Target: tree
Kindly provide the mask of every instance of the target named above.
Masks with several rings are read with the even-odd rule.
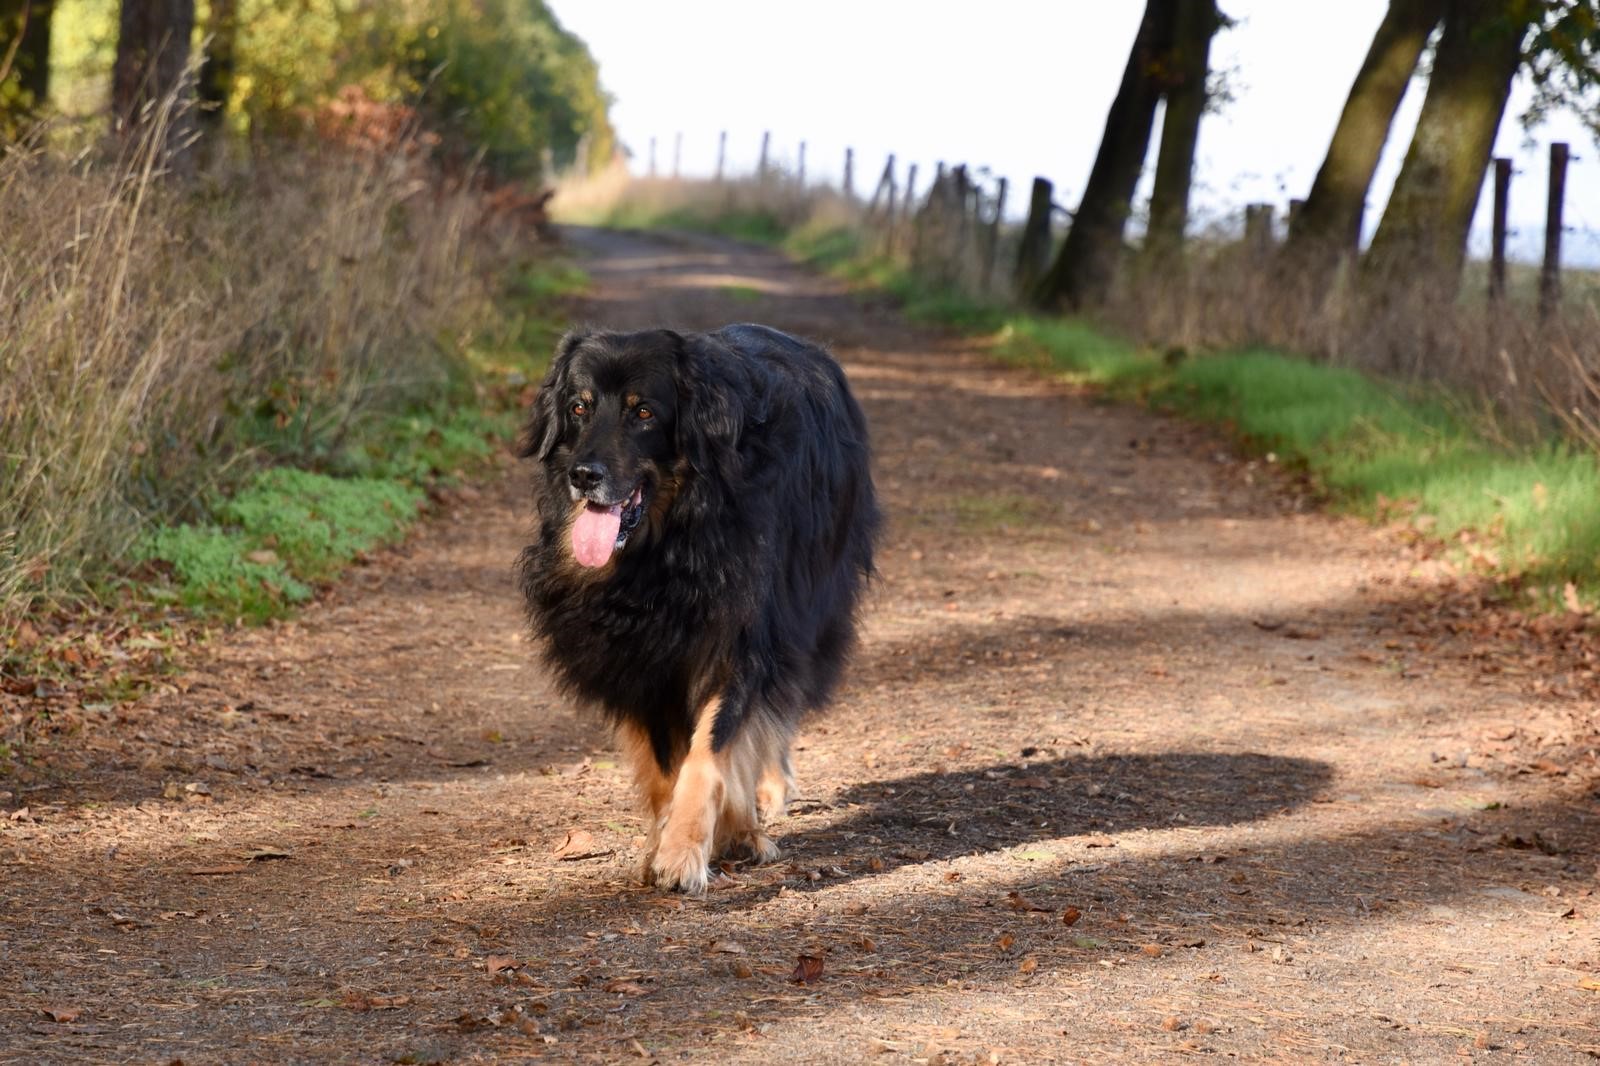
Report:
[[[194,26],[194,0],[121,0],[118,42],[112,77],[112,111],[115,130],[126,137],[136,136],[154,121],[165,121],[164,154],[168,161],[179,161],[194,138],[191,99],[194,82],[187,69]]]
[[[210,0],[206,53],[199,71],[197,88],[202,120],[212,125],[221,124],[232,89],[235,75],[239,19],[238,0]]]
[[[1525,63],[1536,90],[1535,101],[1522,121],[1531,125],[1555,107],[1574,107],[1600,136],[1594,97],[1600,86],[1600,0],[1447,0],[1444,24],[1418,125],[1362,271],[1371,289],[1380,292],[1402,280],[1426,298],[1441,302],[1453,299],[1458,289],[1471,222],[1515,75]]]
[[[1366,197],[1396,112],[1428,40],[1444,14],[1445,0],[1392,0],[1349,93],[1331,143],[1306,200],[1291,225],[1284,252],[1292,279],[1315,293],[1324,289],[1342,257],[1356,251]]]
[[[1379,287],[1390,287],[1401,281],[1443,301],[1454,298],[1464,260],[1468,234],[1493,146],[1538,4],[1483,0],[1449,0],[1421,116],[1364,266],[1365,275]]]
[[[49,89],[49,59],[53,10],[53,0],[0,0],[0,134],[4,134],[38,111],[47,100]]]
[[[1228,23],[1213,0],[1186,0],[1177,4],[1172,30],[1171,48],[1163,65],[1165,109],[1150,206],[1150,215],[1146,249],[1158,263],[1181,249],[1188,220],[1189,201],[1200,121],[1208,105],[1209,52],[1213,37]]]
[[[1183,0],[1148,0],[1119,88],[1109,113],[1100,147],[1082,198],[1063,247],[1033,296],[1041,307],[1075,309],[1103,301],[1111,287],[1122,251],[1124,230],[1153,127],[1155,109],[1162,93],[1161,63],[1171,45],[1174,13]]]

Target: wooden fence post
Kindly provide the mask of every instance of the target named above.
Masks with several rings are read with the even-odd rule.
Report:
[[[681,157],[682,137],[682,131],[675,133],[673,161],[673,169],[672,176],[674,180],[679,180],[681,176]]]
[[[1008,189],[1008,179],[1003,176],[999,178],[993,215],[986,238],[985,259],[983,266],[982,290],[986,293],[992,290],[993,276]]]
[[[804,189],[806,180],[806,160],[807,142],[803,140],[799,142],[796,181],[797,186],[802,190]]]
[[[770,139],[770,131],[763,131],[757,174],[758,180],[765,181],[768,174]]]
[[[1288,227],[1292,230],[1300,214],[1304,207],[1306,200],[1298,198],[1291,198],[1288,203],[1287,223]]]
[[[877,211],[886,191],[892,187],[894,180],[895,155],[891,152],[887,158],[886,164],[879,181],[875,187],[867,211],[869,218]]]
[[[1495,178],[1492,227],[1492,253],[1488,283],[1488,298],[1497,303],[1505,298],[1506,286],[1506,254],[1509,189],[1512,176],[1512,159],[1502,157],[1494,159],[1494,174]]]
[[[720,183],[724,180],[726,147],[727,139],[727,131],[721,131],[719,135],[719,142],[716,167],[716,175],[715,180]]]
[[[1274,218],[1274,206],[1265,202],[1247,205],[1245,219],[1245,242],[1251,257],[1259,262],[1263,262],[1269,257],[1274,244],[1273,222]]]
[[[656,153],[656,137],[652,136],[649,141],[648,177],[653,179],[657,176]]]
[[[1053,204],[1053,183],[1046,178],[1034,177],[1028,215],[1024,226],[1013,276],[1014,292],[1019,299],[1026,300],[1048,268],[1052,248],[1051,227]]]
[[[902,202],[902,230],[914,224],[915,202],[915,190],[918,171],[917,163],[911,163],[908,168],[904,196]]]
[[[842,194],[846,201],[854,201],[854,188],[853,179],[854,161],[853,148],[847,147],[845,151],[844,167],[842,185]]]
[[[1550,167],[1544,259],[1540,277],[1539,310],[1541,319],[1548,320],[1560,310],[1562,292],[1560,268],[1566,174],[1569,160],[1569,145],[1563,141],[1550,144]]]

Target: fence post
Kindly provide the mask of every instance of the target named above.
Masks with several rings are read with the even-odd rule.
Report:
[[[799,142],[798,153],[796,182],[798,187],[803,191],[805,186],[806,178],[806,160],[807,142],[803,140]]]
[[[918,171],[917,163],[911,163],[908,168],[904,196],[902,200],[902,231],[913,224],[915,207],[915,190]],[[891,247],[891,252],[895,251]]]
[[[681,159],[682,135],[681,131],[675,134],[673,160],[673,169],[672,176],[674,180],[679,180],[681,176]]]
[[[895,162],[895,154],[889,153],[885,167],[875,188],[868,206],[868,212],[869,217],[876,212],[886,190],[892,187],[894,179],[893,174]]]
[[[1565,184],[1569,158],[1569,145],[1563,141],[1550,144],[1550,166],[1544,260],[1540,277],[1539,311],[1541,319],[1549,319],[1560,310],[1562,291],[1560,269]]]
[[[719,139],[716,169],[716,176],[715,180],[720,183],[724,180],[725,157],[726,151],[727,135],[727,131],[721,131],[719,135]]]
[[[656,137],[652,136],[649,141],[648,177],[654,179],[657,175],[656,152]]]
[[[844,167],[842,185],[842,192],[846,201],[853,201],[854,197],[853,175],[854,163],[853,148],[847,147],[845,151]]]
[[[1270,254],[1274,243],[1273,225],[1274,213],[1273,205],[1265,203],[1247,205],[1245,219],[1245,241],[1250,254],[1258,262],[1264,262]]]
[[[1035,177],[1032,186],[1028,216],[1024,226],[1013,276],[1015,295],[1026,300],[1048,268],[1050,254],[1052,249],[1051,228],[1053,205],[1053,183],[1044,177]]]
[[[993,276],[1008,189],[1008,179],[1002,176],[998,180],[998,184],[993,217],[990,224],[985,251],[985,260],[983,268],[982,289],[987,294],[992,288]]]
[[[1512,159],[1502,157],[1494,159],[1494,175],[1495,179],[1492,227],[1492,253],[1488,283],[1488,298],[1496,303],[1504,299],[1506,290],[1506,254],[1509,189],[1512,176]]]
[[[758,180],[765,181],[768,173],[768,167],[770,140],[770,131],[763,131],[757,174]]]
[[[1299,198],[1291,198],[1288,203],[1287,224],[1291,231],[1304,207],[1306,200]]]

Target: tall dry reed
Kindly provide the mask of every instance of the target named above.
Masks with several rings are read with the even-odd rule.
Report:
[[[252,451],[241,424],[266,417],[284,433],[334,435],[363,413],[427,391],[453,372],[455,336],[469,329],[488,297],[484,267],[499,251],[475,194],[437,180],[413,142],[365,153],[319,143],[284,144],[245,161],[218,162],[190,180],[162,173],[163,123],[151,122],[140,142],[112,150],[100,145],[71,159],[49,150],[9,151],[0,162],[0,387],[0,627],[44,595],[127,553],[151,522],[182,514]]]

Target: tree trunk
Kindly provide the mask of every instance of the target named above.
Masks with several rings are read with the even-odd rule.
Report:
[[[1188,220],[1188,211],[1199,126],[1206,106],[1211,41],[1223,24],[1215,0],[1185,0],[1179,3],[1173,26],[1172,48],[1165,66],[1165,110],[1150,205],[1150,219],[1146,247],[1155,263],[1167,261],[1181,249]]]
[[[49,90],[51,31],[53,0],[0,0],[0,128],[9,127],[40,110],[47,100]]]
[[[213,126],[221,123],[232,88],[236,69],[236,46],[238,26],[238,0],[211,0],[209,23],[207,33],[209,40],[198,78],[198,93],[201,120]]]
[[[1052,243],[1051,226],[1053,207],[1053,185],[1048,179],[1036,176],[1033,180],[1029,211],[1021,237],[1013,278],[1013,291],[1019,299],[1026,299],[1038,284],[1048,267]]]
[[[1123,236],[1134,192],[1148,148],[1156,105],[1161,95],[1160,61],[1170,46],[1174,12],[1182,0],[1148,0],[1121,83],[1109,113],[1100,147],[1080,204],[1063,247],[1033,296],[1036,303],[1048,309],[1076,309],[1103,301],[1110,289],[1123,248]]]
[[[1396,112],[1428,40],[1443,15],[1446,0],[1392,0],[1352,86],[1326,156],[1306,200],[1292,222],[1284,253],[1290,263],[1289,276],[1312,292],[1323,292],[1342,258],[1358,250],[1364,203]]]
[[[136,137],[152,123],[164,123],[164,153],[168,162],[180,162],[193,140],[193,80],[187,71],[194,25],[194,0],[122,0],[117,49],[112,78],[112,111],[115,131],[126,137]]]
[[[1366,279],[1383,288],[1402,284],[1435,301],[1452,301],[1459,286],[1469,230],[1513,79],[1521,63],[1523,42],[1531,25],[1529,17],[1512,18],[1502,0],[1450,0],[1420,120],[1363,268]]]

